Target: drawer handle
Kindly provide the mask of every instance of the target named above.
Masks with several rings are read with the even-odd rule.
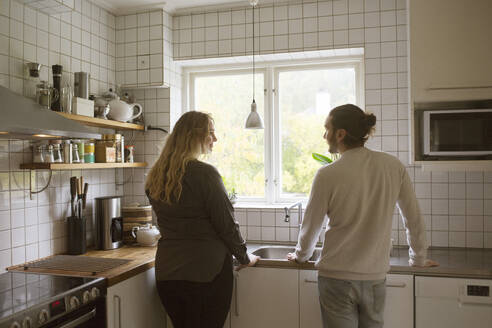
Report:
[[[386,285],[386,287],[392,287],[401,288],[405,288],[406,286],[406,284],[402,282],[398,283],[399,282],[387,282]]]
[[[316,284],[319,282],[315,280],[305,279],[304,280],[305,283],[311,283]]]

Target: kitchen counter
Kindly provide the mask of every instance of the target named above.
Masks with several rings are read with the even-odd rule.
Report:
[[[391,253],[389,273],[402,274],[409,274],[430,276],[453,277],[481,278],[492,279],[492,249],[464,248],[431,248],[428,252],[428,258],[436,261],[441,265],[432,268],[410,267],[408,264],[408,247],[394,247]],[[310,262],[299,264],[285,260],[269,260],[263,259],[256,266],[261,267],[295,268],[304,269],[314,269],[314,262]],[[265,244],[248,244],[248,251],[251,252],[261,247],[270,246]]]
[[[445,248],[434,248],[429,250],[428,257],[439,262],[441,266],[429,268],[408,267],[408,247],[395,247],[390,258],[390,273],[448,277],[486,278],[492,280],[492,249]],[[87,256],[105,258],[111,258],[130,259],[130,262],[120,266],[95,275],[74,271],[61,271],[37,269],[29,269],[30,272],[34,272],[80,276],[106,277],[108,287],[130,278],[153,267],[157,247],[124,246],[118,249],[105,251],[97,250],[90,250],[82,256]],[[314,262],[299,264],[285,260],[275,260],[261,259],[256,266],[261,267],[304,269],[314,270]],[[270,244],[256,244],[252,243],[247,245],[249,253],[263,246],[270,246]],[[24,271],[24,264],[8,268],[9,271]]]
[[[80,276],[101,277],[106,278],[108,287],[130,278],[153,267],[157,247],[151,247],[129,246],[127,245],[119,249],[102,251],[103,250],[90,250],[85,254],[80,256],[85,256],[103,258],[110,258],[127,259],[132,260],[127,263],[106,271],[93,275],[91,273],[74,271],[66,271],[47,269],[30,268],[28,272],[48,273],[75,276]],[[10,271],[20,271],[25,272],[24,268],[24,264],[20,265],[7,268]]]

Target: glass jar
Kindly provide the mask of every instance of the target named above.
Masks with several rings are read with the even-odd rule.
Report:
[[[114,147],[115,149],[115,162],[118,163],[123,163],[124,157],[123,151],[124,149],[124,145],[123,136],[120,134],[105,134],[104,136],[103,134],[103,139],[107,142],[107,146],[110,147]]]
[[[53,144],[52,146],[51,144],[47,146],[46,151],[45,158],[45,162],[50,163],[54,163]]]
[[[57,163],[63,163],[63,159],[61,151],[61,145],[57,143],[58,144],[53,144],[53,152],[54,162]]]
[[[64,147],[63,146],[64,158],[64,162],[67,163],[72,163],[72,157],[73,157],[72,153],[73,151],[72,146],[73,146],[70,141],[71,140],[65,140]]]
[[[80,162],[80,163],[84,163],[84,140],[76,139],[77,140],[73,140],[73,143],[77,145],[77,149]]]
[[[44,145],[41,145],[33,147],[33,163],[44,163],[43,146]]]

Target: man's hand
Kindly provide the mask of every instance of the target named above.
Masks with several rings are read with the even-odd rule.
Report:
[[[288,253],[287,255],[287,259],[290,261],[298,263],[297,262],[297,258],[295,254],[296,253]]]
[[[255,266],[260,259],[260,257],[249,253],[248,254],[250,260],[249,264],[240,264],[240,265],[235,267],[234,270],[234,271],[238,271],[242,269],[247,267],[251,267]]]
[[[410,258],[409,262],[410,266],[417,267],[434,267],[439,266],[439,263],[436,261],[430,260],[432,259],[427,259],[425,260],[423,265],[419,265],[415,264]]]

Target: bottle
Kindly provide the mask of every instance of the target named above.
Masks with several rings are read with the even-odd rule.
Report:
[[[58,95],[61,95],[61,86],[62,70],[62,66],[60,65],[53,65],[52,67],[53,83],[53,88],[57,90]],[[52,104],[51,105],[51,109],[59,112],[63,109],[61,109],[60,100],[60,96],[56,98],[55,98]]]
[[[73,140],[73,143],[77,145],[77,147],[79,155],[80,163],[84,163],[84,140],[76,139],[78,140]]]
[[[80,159],[78,150],[78,146],[75,142],[72,146],[72,163],[80,163]]]
[[[65,140],[63,151],[64,151],[64,162],[67,163],[72,163],[72,145],[70,141],[71,140]]]

